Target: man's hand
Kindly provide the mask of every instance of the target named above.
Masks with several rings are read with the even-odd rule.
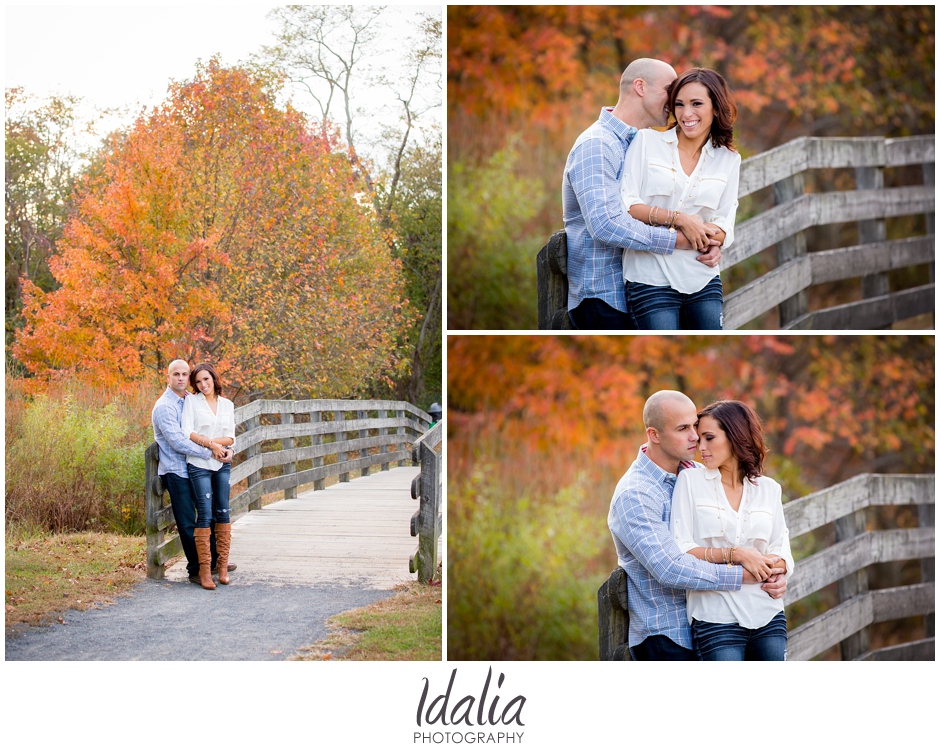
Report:
[[[772,599],[779,599],[783,597],[786,591],[787,582],[784,568],[777,567],[772,571],[774,574],[770,580],[762,584],[761,587]]]
[[[212,457],[222,463],[228,463],[232,460],[232,455],[225,447],[213,442],[210,445],[212,452]]]
[[[697,261],[701,262],[710,268],[714,268],[719,264],[721,256],[721,244],[713,238],[710,238],[708,247],[706,251],[702,251],[697,258]],[[677,241],[677,249],[678,247],[678,239]]]

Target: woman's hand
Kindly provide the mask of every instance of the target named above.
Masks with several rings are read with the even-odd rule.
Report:
[[[734,563],[742,566],[749,572],[761,581],[766,581],[771,575],[775,558],[766,557],[755,549],[738,547],[734,549]]]
[[[709,235],[705,228],[704,222],[700,216],[696,215],[690,215],[679,213],[675,221],[676,227],[678,227],[686,237],[694,249],[701,251],[707,248]]]

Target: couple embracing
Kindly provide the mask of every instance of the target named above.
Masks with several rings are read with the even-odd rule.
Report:
[[[787,630],[783,599],[794,565],[782,505],[780,484],[762,473],[766,450],[760,420],[749,406],[739,401],[718,401],[700,410],[681,392],[665,390],[651,395],[642,412],[648,440],[616,487],[607,519],[621,566],[626,573],[629,616],[628,646],[633,660],[786,660]],[[690,460],[698,448],[704,466]]]
[[[189,580],[208,590],[217,588],[211,576],[217,571],[220,584],[229,584],[229,573],[236,568],[228,563],[231,541],[231,519],[229,505],[231,463],[235,438],[234,404],[222,395],[222,385],[216,369],[209,363],[198,364],[191,372],[187,361],[175,360],[167,367],[167,389],[155,404],[152,413],[152,424],[159,451],[158,476],[170,496],[172,510],[186,560]]]
[[[569,315],[573,325],[580,330],[717,330],[723,327],[722,288],[718,266],[722,248],[732,244],[741,157],[733,148],[733,125],[738,111],[724,78],[712,69],[693,68],[678,75],[670,65],[650,58],[632,61],[621,77],[617,106],[602,109],[599,119],[578,138],[566,162],[563,183],[563,208],[568,251]],[[676,122],[663,133],[648,128],[667,125],[671,115]]]

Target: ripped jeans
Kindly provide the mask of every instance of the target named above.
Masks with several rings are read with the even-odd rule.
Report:
[[[191,464],[187,464],[191,487],[196,504],[197,515],[196,528],[210,528],[212,522],[219,523],[231,523],[229,505],[231,464],[225,464],[217,471],[208,470]]]

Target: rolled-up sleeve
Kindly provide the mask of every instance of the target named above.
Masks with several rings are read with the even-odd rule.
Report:
[[[727,249],[734,241],[734,227],[738,205],[739,177],[741,158],[739,154],[733,153],[733,166],[729,172],[726,185],[714,215],[710,222],[722,229],[726,235],[722,248]]]

